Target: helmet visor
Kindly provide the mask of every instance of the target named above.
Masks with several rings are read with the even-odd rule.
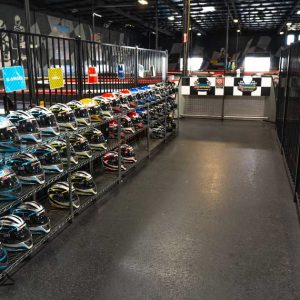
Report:
[[[36,162],[33,162],[24,166],[19,167],[18,170],[19,175],[24,176],[29,176],[38,175],[43,173],[43,170],[39,161],[34,161]]]
[[[74,111],[75,113],[76,118],[89,118],[89,114],[87,109],[85,108],[79,108],[81,109],[77,109]]]
[[[90,115],[99,115],[101,112],[101,108],[98,106],[91,106],[93,107],[89,107],[89,111]]]
[[[38,123],[35,119],[32,119],[28,120],[23,120],[19,122],[18,129],[19,133],[37,133],[39,132],[39,128]]]
[[[104,111],[111,111],[112,109],[111,110],[111,105],[108,103],[102,103],[101,105],[101,109]]]
[[[57,116],[57,121],[63,123],[71,122],[75,122],[76,119],[74,114],[71,110],[70,112],[67,112],[59,116]]]
[[[95,144],[99,143],[103,143],[105,142],[105,138],[104,138],[103,134],[95,134],[91,136],[90,139],[90,143]]]
[[[13,229],[10,233],[11,239],[17,241],[21,242],[30,238],[31,236],[31,234],[29,230],[26,226],[22,226],[24,227]]]
[[[46,115],[40,116],[40,118],[38,120],[39,126],[43,128],[44,127],[55,127],[57,126],[57,122],[55,116],[51,114],[52,115]]]
[[[7,142],[11,141],[18,142],[20,141],[17,129],[14,127],[7,127],[5,128],[1,128],[0,131],[0,141],[3,142]]]
[[[46,215],[45,210],[42,210],[42,211],[35,213],[30,216],[30,221],[31,225],[43,225],[48,224],[49,220],[48,216]]]
[[[92,178],[88,180],[82,180],[75,182],[73,182],[73,185],[75,189],[92,189],[96,188],[95,184]]]
[[[82,141],[84,142],[79,142],[73,145],[75,152],[87,151],[91,150],[88,141]]]
[[[0,179],[0,191],[15,191],[21,188],[21,186],[17,177],[15,174],[11,174],[13,175],[7,176],[5,177]]]

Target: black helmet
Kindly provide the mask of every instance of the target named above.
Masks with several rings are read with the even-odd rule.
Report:
[[[32,236],[30,231],[26,225],[25,221],[18,216],[12,214],[10,215],[4,216],[0,218],[0,240],[5,248],[10,251],[20,251],[27,250],[31,249],[33,245]]]
[[[48,194],[50,205],[56,208],[69,208],[70,206],[69,193],[69,184],[66,182],[57,182],[48,189]],[[74,187],[72,185],[72,203],[74,208],[78,208],[80,204],[79,198],[76,191]]]
[[[36,156],[37,156],[41,163],[43,168],[44,169],[46,173],[59,173],[63,172],[63,165],[59,154],[57,149],[49,145],[45,144],[40,144],[34,149],[32,153]]]
[[[165,129],[161,126],[157,126],[159,127],[155,127],[151,129],[150,137],[154,139],[159,139],[164,138],[165,134]]]
[[[76,190],[78,195],[96,195],[97,193],[97,189],[91,174],[88,173],[84,171],[76,171],[78,172],[74,172],[71,176],[71,180],[72,184]]]
[[[104,137],[101,131],[95,128],[91,128],[89,129],[83,133],[83,135],[88,141],[92,150],[96,150],[100,151],[107,150],[107,142]]]
[[[12,213],[22,218],[26,223],[33,235],[34,234],[38,234],[49,233],[50,231],[50,220],[48,216],[46,214],[44,207],[40,204],[34,201],[30,201],[32,202],[25,202],[21,204],[16,208],[12,210]]]
[[[70,136],[70,142],[72,145],[76,153],[79,158],[90,158],[92,157],[92,153],[90,145],[88,141],[83,135],[79,134],[74,134]]]
[[[128,145],[129,144],[124,144],[120,146],[121,148],[121,154],[124,162],[129,163],[133,163],[137,162],[136,158],[135,157],[135,153],[133,147]]]
[[[21,184],[15,172],[11,169],[7,167],[1,165],[0,170],[0,199],[1,201],[5,201],[16,200],[20,195],[22,188]]]
[[[42,167],[40,162],[37,157],[31,154],[27,153],[22,153],[12,158],[8,161],[7,160],[7,165],[15,171],[18,177],[22,184],[43,184],[45,181],[45,173]]]

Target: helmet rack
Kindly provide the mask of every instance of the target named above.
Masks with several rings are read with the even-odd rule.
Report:
[[[177,129],[172,132],[167,132],[166,128],[167,124],[166,106],[167,102],[167,96],[164,100],[160,99],[141,106],[148,111],[160,104],[164,103],[164,116],[156,119],[164,125],[164,139],[150,139],[150,124],[151,126],[150,114],[147,112],[147,125],[131,134],[127,134],[122,140],[121,135],[121,119],[120,115],[115,115],[112,119],[94,123],[83,128],[78,128],[77,133],[83,133],[91,128],[99,128],[114,119],[118,121],[118,132],[116,140],[109,140],[107,150],[101,151],[93,151],[92,157],[87,159],[81,159],[77,165],[71,165],[70,160],[70,132],[66,131],[55,137],[43,139],[44,144],[57,139],[64,139],[67,144],[67,152],[68,162],[67,166],[62,173],[56,174],[46,174],[46,179],[44,184],[35,186],[23,186],[22,194],[17,200],[10,202],[4,202],[0,201],[0,216],[4,215],[14,207],[22,202],[33,198],[39,200],[37,196],[39,192],[44,191],[52,184],[58,181],[66,178],[70,188],[71,184],[71,173],[84,168],[88,168],[93,177],[98,188],[97,194],[93,196],[80,197],[80,206],[76,209],[73,208],[72,202],[71,187],[70,190],[70,210],[59,210],[50,208],[50,205],[44,205],[47,211],[51,221],[51,230],[48,234],[42,235],[35,235],[33,247],[29,250],[22,252],[9,252],[9,265],[4,271],[0,272],[0,285],[4,285],[8,280],[14,282],[11,276],[14,273],[23,265],[25,259],[37,253],[45,243],[61,232],[68,224],[73,222],[77,215],[94,202],[103,200],[105,195],[115,186],[121,183],[124,179],[128,179],[133,170],[137,170],[145,161],[150,159],[151,154],[157,151],[171,138],[177,135]],[[118,163],[119,169],[117,174],[103,173],[103,167],[95,167],[95,163],[105,154],[113,150],[118,152]],[[122,143],[134,144],[135,153],[137,159],[136,163],[127,164],[127,171],[121,171],[122,160],[120,147]],[[31,151],[35,146],[32,145],[23,147],[19,153]],[[10,155],[2,155],[2,164],[9,157],[18,155],[18,152]],[[173,108],[171,113],[174,118],[176,108]]]

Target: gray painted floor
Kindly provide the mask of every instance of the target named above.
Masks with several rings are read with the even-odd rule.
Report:
[[[181,135],[168,145],[149,164],[114,193],[111,200],[103,207],[97,204],[91,207],[76,219],[74,225],[69,227],[37,255],[14,276],[17,283],[13,286],[0,288],[0,299],[75,299],[256,299],[300,299],[300,232],[295,208],[272,126],[261,122],[253,122],[194,120],[184,120],[181,124]]]

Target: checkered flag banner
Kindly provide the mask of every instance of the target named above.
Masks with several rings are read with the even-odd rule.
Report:
[[[196,95],[231,96],[270,96],[272,81],[272,77],[262,76],[258,77],[258,76],[231,77],[227,76],[228,77],[184,77],[182,80],[181,95]]]

